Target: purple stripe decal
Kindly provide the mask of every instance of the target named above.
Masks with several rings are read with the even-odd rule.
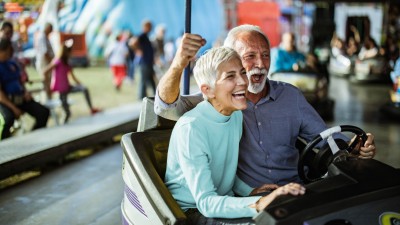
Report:
[[[148,217],[145,212],[135,192],[130,189],[126,184],[125,186],[125,193],[131,204],[142,214],[147,217]]]
[[[122,225],[130,225],[126,218],[125,217],[123,213],[122,214]]]

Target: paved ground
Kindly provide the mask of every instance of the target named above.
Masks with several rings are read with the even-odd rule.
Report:
[[[121,225],[120,208],[120,203],[123,196],[123,183],[121,173],[122,151],[119,142],[98,152],[88,157],[67,164],[57,168],[40,176],[0,192],[0,224],[15,225],[68,225],[87,225],[91,224],[104,225]]]
[[[377,148],[377,153],[375,158],[397,168],[400,168],[400,117],[394,118],[389,117],[380,110],[383,105],[390,100],[389,91],[392,87],[391,84],[378,84],[374,83],[370,84],[354,84],[343,78],[331,77],[330,95],[335,101],[335,117],[334,121],[328,123],[330,126],[348,124],[358,126],[366,132],[370,132],[374,134]]]

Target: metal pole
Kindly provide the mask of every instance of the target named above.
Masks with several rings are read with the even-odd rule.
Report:
[[[191,33],[191,0],[186,0],[185,11],[185,33]],[[189,65],[185,68],[184,72],[183,89],[183,94],[187,95],[189,94],[190,84],[190,62]]]

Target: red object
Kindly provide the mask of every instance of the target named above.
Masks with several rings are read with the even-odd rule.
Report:
[[[255,2],[251,1],[245,1],[243,2],[239,2],[237,6],[237,11],[238,25],[246,24],[250,24],[259,26],[268,37],[270,41],[270,47],[274,47],[280,44],[280,30],[279,19],[281,15],[279,5],[274,2],[265,2],[259,1]]]
[[[22,12],[24,8],[23,7],[18,4],[20,3],[13,3],[9,2],[5,4],[5,8],[7,12]]]
[[[87,55],[87,47],[85,39],[85,34],[80,34],[64,33],[60,33],[60,42],[63,43],[67,40],[72,39],[73,41],[71,56],[74,57],[86,57]]]
[[[121,86],[123,81],[126,76],[126,66],[124,65],[113,65],[115,66],[111,66],[111,70],[113,74],[113,81],[116,88],[119,89]]]

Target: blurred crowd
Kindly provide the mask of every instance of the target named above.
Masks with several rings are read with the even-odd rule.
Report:
[[[26,112],[36,120],[33,129],[46,127],[50,112],[54,107],[61,106],[64,111],[62,123],[67,123],[71,115],[68,98],[69,94],[79,92],[84,94],[91,115],[102,111],[93,106],[88,88],[79,81],[75,75],[71,61],[74,43],[73,39],[60,41],[56,47],[50,38],[53,32],[53,26],[50,22],[45,24],[35,33],[33,42],[34,58],[26,57],[24,45],[28,43],[27,24],[32,22],[23,22],[24,26],[19,25],[19,20],[2,20],[0,26],[0,54],[4,53],[4,57],[0,59],[0,140],[11,136],[12,132],[20,121],[21,115]],[[175,53],[176,40],[166,40],[165,35],[167,28],[162,24],[157,25],[153,33],[153,23],[149,20],[144,20],[142,24],[142,31],[138,34],[133,34],[129,31],[122,31],[117,34],[114,41],[105,46],[104,52],[105,60],[111,71],[113,78],[113,84],[116,90],[120,90],[124,81],[131,83],[136,82],[138,87],[138,96],[139,100],[147,96],[154,96],[158,80],[169,66]],[[39,80],[30,79],[25,67],[29,65],[33,65],[40,76]],[[33,90],[41,93],[39,98],[32,98],[32,90],[27,90],[27,84],[40,83],[40,90]],[[134,78],[136,73],[139,78]],[[60,123],[57,118],[56,124]]]

